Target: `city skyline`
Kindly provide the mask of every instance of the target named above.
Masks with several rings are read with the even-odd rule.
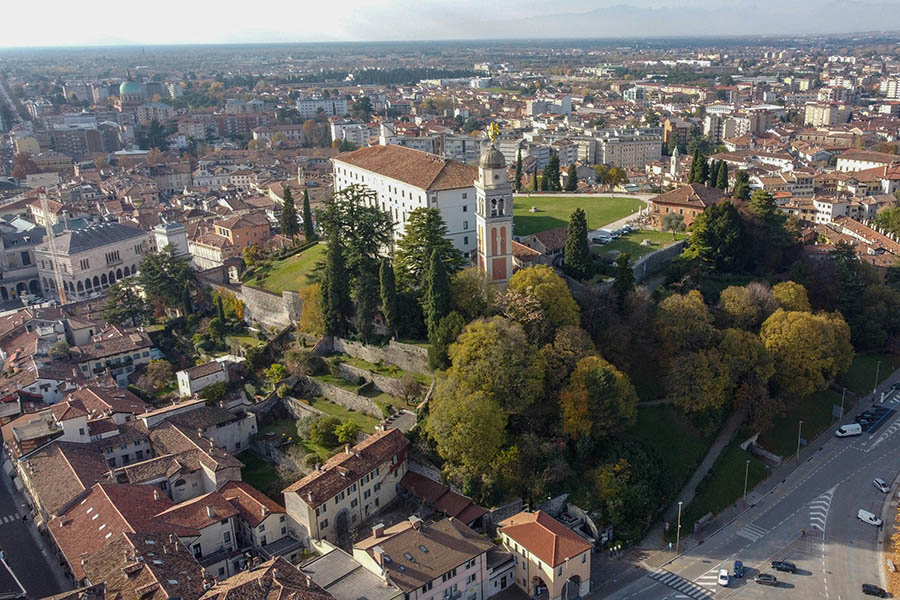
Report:
[[[184,4],[163,0],[159,9],[134,21],[123,20],[116,6],[107,0],[101,0],[91,12],[68,13],[63,4],[53,1],[40,31],[8,27],[1,48],[183,44],[459,40],[540,38],[631,38],[705,36],[849,34],[900,29],[900,16],[889,3],[874,1],[816,3],[804,1],[787,4],[770,0],[737,6],[717,0],[682,3],[632,0],[626,3],[614,0],[599,5],[582,0],[567,4],[567,10],[548,13],[543,5],[531,0],[485,4],[469,0],[451,3],[444,0],[375,4],[354,0],[346,1],[337,15],[331,6],[298,7],[279,0],[259,6],[258,17],[252,24],[236,23],[230,10],[211,11],[205,3]],[[25,22],[32,17],[23,4],[8,8],[9,23]]]

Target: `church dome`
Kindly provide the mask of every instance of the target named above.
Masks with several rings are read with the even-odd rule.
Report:
[[[486,169],[498,169],[505,168],[506,164],[504,155],[492,145],[487,151],[482,154],[479,160],[479,167]]]
[[[142,94],[142,88],[141,84],[130,80],[121,83],[119,88],[119,92],[120,96],[131,95],[138,95]]]

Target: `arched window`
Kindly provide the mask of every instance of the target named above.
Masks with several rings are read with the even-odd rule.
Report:
[[[91,290],[92,288],[92,283],[90,278],[89,278],[85,280],[84,285],[85,289],[87,290]]]
[[[81,281],[78,281],[77,286],[77,290],[80,294],[81,293],[84,291],[84,287]]]

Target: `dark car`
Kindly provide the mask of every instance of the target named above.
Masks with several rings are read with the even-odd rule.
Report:
[[[756,583],[763,585],[773,586],[773,587],[778,585],[777,578],[773,575],[766,573],[759,573],[755,579]]]
[[[742,561],[737,560],[734,562],[732,575],[736,578],[742,578],[744,575],[744,567]]]
[[[862,592],[866,595],[879,597],[884,598],[888,597],[887,592],[881,588],[875,585],[871,584],[862,584]]]
[[[786,561],[773,561],[771,564],[772,568],[778,571],[793,573],[796,571],[796,566],[794,563]]]

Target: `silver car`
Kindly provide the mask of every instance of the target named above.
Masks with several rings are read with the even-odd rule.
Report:
[[[890,493],[890,488],[882,478],[877,478],[872,481],[875,488],[884,493]]]

